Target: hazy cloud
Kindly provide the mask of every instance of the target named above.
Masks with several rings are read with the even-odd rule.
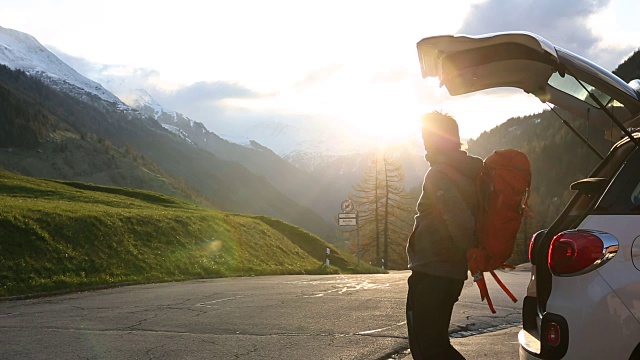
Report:
[[[231,123],[256,118],[256,114],[239,114],[225,106],[222,101],[226,99],[251,98],[259,97],[263,95],[238,84],[220,81],[210,82],[202,81],[172,90],[168,90],[160,86],[160,73],[154,69],[138,68],[122,65],[98,64],[83,58],[72,56],[50,46],[51,51],[63,61],[78,71],[82,75],[100,83],[107,89],[117,96],[124,97],[136,89],[144,89],[160,104],[166,109],[181,112],[194,120],[204,122],[211,131],[213,127],[219,129],[228,127]]]
[[[174,101],[181,102],[203,103],[219,101],[223,99],[234,98],[252,98],[260,96],[252,90],[236,84],[221,81],[211,82],[201,81],[179,89],[173,92],[171,96]]]
[[[63,52],[54,46],[48,45],[46,47],[59,58],[68,65],[70,66],[80,73],[84,75],[86,73],[93,71],[96,64],[82,58],[73,56]]]
[[[98,64],[85,59],[67,54],[55,48],[50,50],[63,61],[75,69],[81,74],[100,83],[116,95],[125,94],[134,89],[143,88],[154,96],[158,95],[173,103],[211,103],[230,98],[251,98],[261,96],[252,90],[237,84],[220,81],[210,82],[202,81],[170,91],[158,87],[160,74],[157,70],[146,68],[136,68],[124,65]]]
[[[238,116],[221,101],[226,99],[253,98],[263,96],[254,91],[240,85],[221,81],[213,82],[203,82],[195,83],[177,90],[168,92],[155,89],[147,90],[162,106],[169,110],[175,110],[183,113],[194,120],[202,122],[206,125],[208,129],[215,132],[228,127],[233,122],[237,121]]]
[[[541,35],[554,44],[591,60],[610,70],[614,69],[632,50],[631,48],[621,48],[607,45],[599,36],[591,31],[588,25],[588,18],[603,10],[610,4],[610,0],[577,0],[573,1],[541,0],[487,0],[487,1],[473,5],[459,32],[471,35],[507,31],[528,31]]]
[[[126,95],[135,89],[144,89],[148,91],[156,89],[156,85],[159,81],[160,73],[154,69],[144,68],[137,68],[124,65],[102,64],[93,62],[83,58],[70,55],[52,46],[47,46],[55,55],[82,75],[103,85],[108,90],[117,96],[121,97]]]

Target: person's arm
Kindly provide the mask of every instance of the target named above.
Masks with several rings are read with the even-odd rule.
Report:
[[[460,250],[465,252],[474,244],[475,236],[474,232],[475,226],[475,219],[470,209],[463,199],[458,189],[457,183],[446,174],[439,171],[434,173],[430,182],[430,191],[433,196],[434,203],[440,210],[443,219],[451,235],[453,245]]]

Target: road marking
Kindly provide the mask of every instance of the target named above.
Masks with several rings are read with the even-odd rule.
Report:
[[[304,298],[320,297],[332,293],[343,294],[349,291],[353,291],[375,289],[389,287],[391,283],[384,283],[382,284],[369,282],[368,280],[355,280],[344,278],[336,280],[322,281],[311,281],[305,280],[301,281],[289,282],[290,284],[303,285],[332,284],[334,289],[317,292],[314,291],[314,295],[305,295]]]
[[[226,301],[233,300],[245,297],[243,296],[237,296],[233,297],[215,300],[207,302],[200,303],[195,306],[211,307],[213,306],[211,306],[206,304],[211,304]]]
[[[386,327],[378,329],[366,331],[355,333],[355,335],[366,335],[382,331],[386,330],[399,326],[405,325],[406,323],[406,321],[399,323]]]
[[[8,313],[6,314],[0,314],[0,317],[4,317],[13,315],[17,315],[19,313]]]

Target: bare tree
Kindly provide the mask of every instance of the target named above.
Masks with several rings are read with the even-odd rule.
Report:
[[[376,155],[366,170],[360,182],[352,188],[350,197],[354,202],[358,211],[358,224],[360,235],[360,257],[378,266],[383,266],[388,269],[398,269],[406,267],[406,255],[404,250],[407,238],[412,226],[413,204],[405,189],[404,180],[404,174],[401,163],[387,154],[382,153]],[[354,241],[351,240],[351,249],[357,251]]]

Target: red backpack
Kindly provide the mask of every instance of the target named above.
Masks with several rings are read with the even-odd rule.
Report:
[[[486,299],[492,313],[496,313],[489,295],[483,273],[489,271],[498,284],[513,301],[518,301],[515,297],[495,274],[494,270],[513,266],[505,264],[513,252],[515,242],[527,204],[531,180],[530,163],[526,154],[518,150],[508,149],[495,151],[484,160],[483,170],[476,180],[476,185],[480,202],[475,226],[477,243],[467,253],[468,267],[480,291],[482,301]]]

